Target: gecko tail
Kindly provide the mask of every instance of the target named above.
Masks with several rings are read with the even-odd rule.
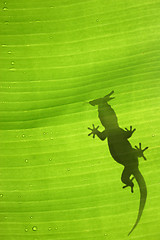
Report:
[[[142,175],[139,170],[135,170],[137,171],[133,172],[133,174],[139,186],[140,192],[140,201],[138,215],[135,223],[131,230],[128,234],[128,236],[131,234],[139,222],[143,212],[143,210],[145,206],[147,195],[147,189],[145,181]]]

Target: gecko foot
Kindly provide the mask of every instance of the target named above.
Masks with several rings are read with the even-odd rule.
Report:
[[[144,160],[147,160],[143,153],[144,151],[148,149],[148,147],[144,147],[146,148],[142,149],[141,143],[139,143],[139,147],[135,146],[137,153],[138,157],[143,157]]]
[[[125,128],[125,129],[128,136],[126,137],[129,138],[133,135],[132,134],[136,131],[135,127],[134,130],[131,125],[130,128],[131,129]]]
[[[93,134],[93,138],[95,138],[96,133],[97,134],[99,126],[95,127],[94,124],[92,124],[93,128],[93,129],[89,127],[87,128],[92,131],[87,135],[89,136]]]
[[[132,177],[130,180],[130,182],[127,186],[127,184],[122,187],[123,189],[127,187],[131,187],[131,192],[133,193],[134,192],[133,189],[134,185],[133,182],[132,182],[135,177]]]
[[[131,188],[131,192],[133,193],[134,192],[133,189],[134,186],[130,186]],[[125,185],[121,188],[125,189],[123,188],[129,187],[129,185]]]

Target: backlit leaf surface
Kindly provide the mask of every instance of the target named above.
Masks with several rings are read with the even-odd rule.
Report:
[[[110,0],[50,0],[46,1],[38,0],[9,0],[0,2],[0,92],[0,238],[4,240],[117,240],[123,239],[142,240],[158,240],[160,236],[160,221],[159,190],[160,170],[159,157],[159,93],[160,21],[159,0],[122,0],[118,1]],[[118,117],[120,126],[124,128],[131,125],[137,129],[130,141],[134,146],[141,142],[144,147],[150,146],[146,153],[147,161],[140,160],[140,169],[146,181],[148,189],[148,198],[140,223],[131,235],[127,236],[136,219],[139,203],[139,191],[137,183],[133,195],[128,188],[124,189],[120,179],[123,167],[115,162],[110,155],[106,141],[102,142],[97,138],[88,137],[88,129],[93,123],[103,129],[99,122],[97,108],[88,104],[89,100],[104,96],[113,90],[115,99],[110,102]]]

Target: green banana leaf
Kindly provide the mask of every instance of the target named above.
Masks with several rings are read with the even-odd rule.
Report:
[[[30,0],[26,1],[7,0],[0,2],[0,134],[0,239],[5,240],[125,240],[160,240],[160,216],[159,185],[160,181],[159,146],[159,92],[160,70],[159,66],[160,54],[160,0],[154,0],[64,0]],[[147,161],[139,158],[140,170],[146,182],[148,193],[146,204],[140,222],[129,237],[128,233],[136,221],[139,206],[140,196],[138,185],[135,181],[134,194],[128,188],[122,189],[121,174],[123,170],[123,166],[114,161],[109,152],[107,141],[100,141],[98,137],[92,138],[88,129],[93,124],[103,131],[98,115],[97,107],[91,106],[88,102],[94,99],[103,97],[113,91],[115,99],[109,102],[115,111],[120,125],[124,129],[132,126],[137,129],[129,141],[133,147],[141,142],[142,148],[149,147],[145,154]]]

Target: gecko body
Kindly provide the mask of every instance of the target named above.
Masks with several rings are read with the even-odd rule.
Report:
[[[114,97],[109,97],[114,93],[113,91],[107,95],[103,98],[99,98],[88,102],[93,106],[98,106],[98,116],[105,130],[102,132],[98,131],[99,126],[95,128],[94,123],[92,128],[87,128],[92,131],[87,135],[93,134],[93,139],[97,135],[101,140],[105,140],[107,137],[109,150],[111,155],[115,161],[124,166],[124,169],[121,176],[121,181],[125,184],[122,188],[131,187],[131,191],[133,194],[133,189],[134,185],[133,180],[135,178],[139,186],[140,192],[140,201],[138,215],[135,223],[128,235],[130,235],[137,225],[142,215],[146,200],[147,196],[147,189],[145,181],[140,171],[138,165],[139,167],[138,157],[143,157],[146,161],[146,159],[143,153],[148,147],[141,149],[141,143],[139,143],[139,147],[132,148],[132,147],[128,139],[132,136],[133,132],[137,129],[132,130],[132,126],[130,126],[130,129],[125,128],[125,131],[119,126],[117,117],[115,112],[112,108],[108,103]]]

